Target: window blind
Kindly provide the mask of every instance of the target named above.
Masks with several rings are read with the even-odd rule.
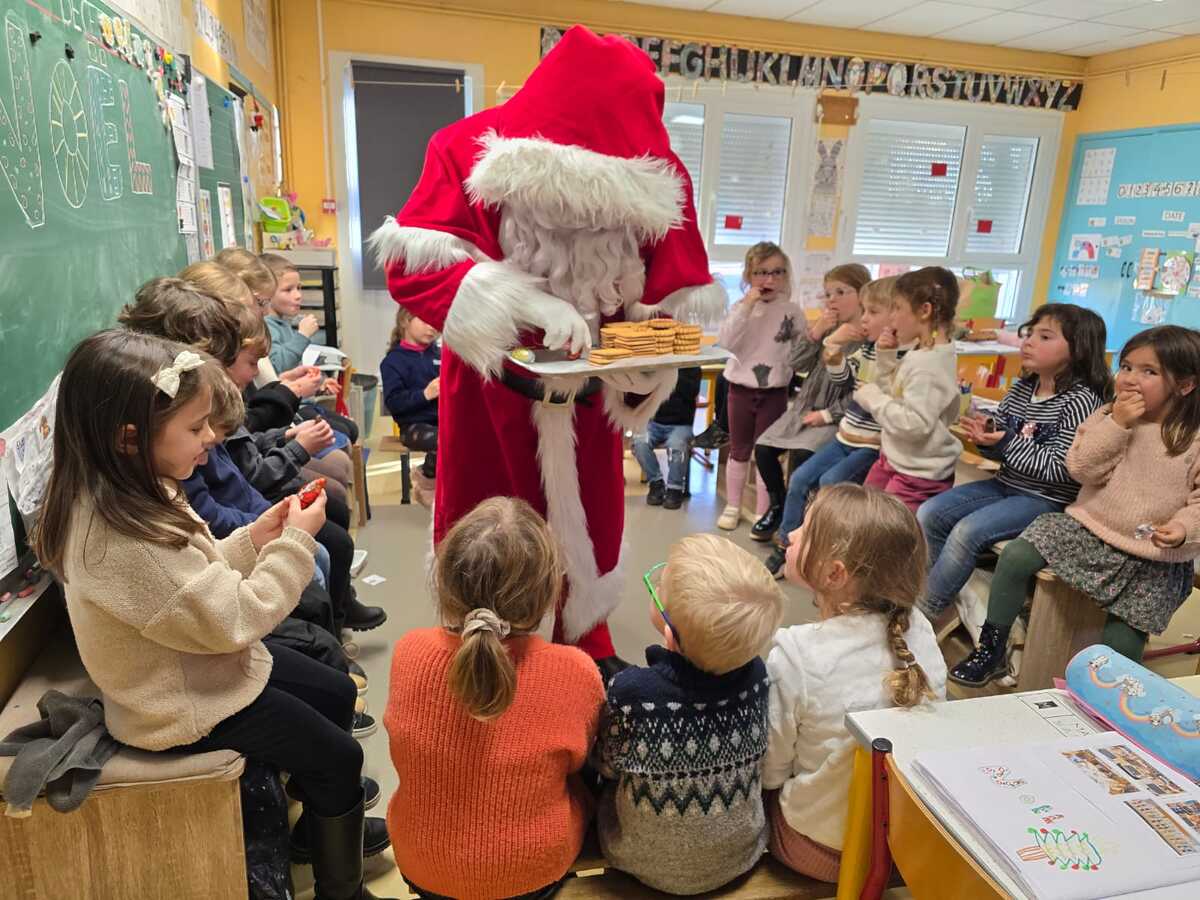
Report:
[[[1039,142],[1037,138],[986,135],[981,143],[979,163],[971,203],[971,213],[966,241],[966,252],[971,253],[1015,254],[1020,253]],[[979,221],[986,223],[984,231],[980,230]]]
[[[693,201],[698,211],[700,206],[700,198],[697,194],[700,184],[705,121],[705,106],[700,104],[669,102],[664,105],[664,121],[672,149],[683,163],[691,179],[693,187]]]
[[[856,202],[858,207],[853,252],[857,255],[924,257],[945,257],[948,251],[966,134],[966,127],[939,124],[871,119],[865,136],[862,183]]]
[[[722,124],[714,236],[716,244],[747,246],[763,241],[780,241],[787,188],[787,171],[791,133],[791,118],[727,113]]]

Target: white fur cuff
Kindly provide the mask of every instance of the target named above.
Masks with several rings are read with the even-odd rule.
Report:
[[[467,260],[485,261],[489,258],[471,243],[449,233],[432,229],[418,228],[398,225],[394,217],[389,216],[381,226],[373,232],[368,241],[368,246],[374,255],[377,267],[383,269],[395,262],[401,262],[407,274],[415,274],[430,271],[437,271]]]
[[[657,373],[656,385],[636,407],[628,406],[625,401],[629,393],[605,382],[602,391],[606,414],[616,427],[623,430],[642,431],[660,406],[672,393],[676,385],[678,370],[670,369]]]
[[[714,281],[706,285],[681,288],[673,292],[654,305],[636,303],[629,312],[630,318],[639,321],[661,316],[668,316],[679,321],[708,326],[716,324],[724,317],[728,304],[728,297],[721,283]]]

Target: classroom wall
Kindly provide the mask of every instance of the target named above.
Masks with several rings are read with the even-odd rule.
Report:
[[[278,55],[272,39],[276,31],[275,24],[274,0],[266,0],[268,44],[271,48],[270,66],[263,68],[249,51],[246,44],[243,17],[243,0],[205,0],[207,5],[230,33],[236,48],[238,62],[237,69],[250,80],[256,90],[272,103],[279,105],[275,63]],[[209,43],[192,29],[192,45],[191,50],[193,67],[210,79],[227,88],[230,82],[240,80],[233,77],[229,65]],[[195,21],[193,0],[180,0],[184,20],[190,24]]]
[[[298,192],[310,224],[320,237],[336,238],[336,217],[320,213],[320,199],[334,196],[329,161],[328,111],[322,108],[324,89],[321,56],[333,51],[443,60],[483,65],[487,105],[494,104],[496,84],[519,85],[539,61],[540,26],[581,23],[602,31],[657,35],[697,41],[715,41],[783,51],[858,55],[1018,73],[1038,73],[1078,80],[1086,62],[1076,57],[852,30],[829,28],[598,0],[474,0],[436,4],[397,0],[287,0],[279,9],[279,44],[286,49],[278,64],[283,125],[285,178],[289,187]],[[826,249],[814,242],[811,249]]]
[[[1171,125],[1200,121],[1200,113],[1195,104],[1196,89],[1200,87],[1200,37],[1185,37],[1166,42],[1092,57],[1086,61],[1085,86],[1079,109],[1065,117],[1062,144],[1045,232],[1034,296],[1034,304],[1044,303],[1048,292],[1077,137],[1082,134]]]

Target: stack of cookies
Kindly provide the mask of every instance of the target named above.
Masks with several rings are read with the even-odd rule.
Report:
[[[699,325],[677,324],[673,334],[673,353],[678,354],[699,354],[701,347],[702,327]]]
[[[602,347],[592,349],[588,355],[588,360],[591,365],[596,366],[602,366],[618,360],[632,357],[634,354],[629,350],[614,348],[606,348]]]

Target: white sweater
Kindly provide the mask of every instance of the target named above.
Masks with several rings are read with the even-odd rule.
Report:
[[[945,343],[926,349],[911,350],[898,364],[896,351],[878,351],[875,382],[855,390],[854,400],[871,413],[882,429],[882,451],[893,468],[901,474],[933,480],[952,478],[962,448],[961,443],[948,429],[959,419],[960,396],[957,385],[957,359],[954,343]]]
[[[778,629],[766,663],[770,680],[768,749],[762,765],[762,784],[765,789],[781,788],[780,807],[789,826],[812,840],[837,850],[842,849],[855,742],[844,725],[846,713],[891,707],[891,697],[882,680],[896,665],[886,640],[886,616],[876,613],[865,615],[843,615],[815,623]],[[929,621],[914,608],[905,641],[928,678],[937,700],[945,700],[946,666]]]

